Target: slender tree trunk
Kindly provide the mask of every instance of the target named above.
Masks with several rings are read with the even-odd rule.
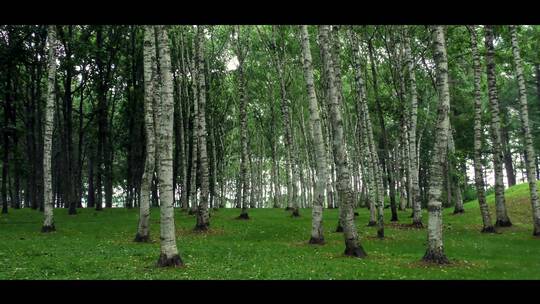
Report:
[[[244,69],[244,50],[241,41],[240,28],[238,25],[236,29],[237,39],[237,55],[239,63],[238,69],[239,95],[240,131],[241,156],[240,169],[240,175],[241,197],[241,215],[237,218],[246,220],[249,219],[248,212],[248,203],[249,181],[247,180],[248,162],[247,115],[247,100],[245,88]]]
[[[461,184],[457,173],[458,169],[456,162],[455,149],[455,145],[454,143],[452,127],[450,126],[449,130],[448,139],[448,158],[447,165],[449,169],[450,174],[451,190],[455,197],[455,204],[453,214],[461,214],[465,212],[464,209],[461,188]]]
[[[510,136],[508,128],[509,128],[508,123],[508,113],[506,110],[503,115],[505,118],[506,123],[502,124],[504,125],[501,130],[501,139],[503,158],[504,165],[508,184],[508,187],[514,186],[516,183],[515,171],[514,169],[511,150],[510,145]]]
[[[287,98],[287,93],[286,88],[283,62],[284,50],[281,46],[278,48],[275,35],[276,35],[277,26],[273,26],[273,41],[272,41],[274,48],[278,50],[275,56],[275,62],[278,74],[279,82],[280,84],[281,108],[283,119],[283,123],[285,134],[285,146],[287,151],[288,161],[288,171],[290,171],[288,186],[288,209],[292,209],[292,217],[300,217],[299,209],[298,186],[298,182],[300,179],[298,170],[299,164],[297,154],[294,147],[293,130],[291,122],[291,107],[290,102]]]
[[[490,127],[492,143],[493,163],[495,178],[495,193],[496,211],[497,220],[495,226],[502,227],[506,227],[513,226],[508,216],[505,202],[502,164],[503,156],[501,150],[501,143],[500,112],[497,88],[496,80],[495,61],[495,52],[493,44],[494,34],[492,25],[485,25],[485,32],[486,62],[488,84],[488,88],[491,117],[491,129]]]
[[[209,204],[209,172],[207,150],[207,142],[206,119],[205,115],[206,103],[205,75],[204,70],[204,52],[205,48],[204,37],[204,27],[200,25],[197,26],[198,52],[197,56],[199,73],[198,71],[199,90],[198,107],[198,136],[201,173],[201,198],[200,198],[197,210],[197,222],[195,228],[196,231],[204,231],[208,230],[209,222],[208,206]]]
[[[160,245],[161,253],[157,263],[158,266],[163,267],[171,266],[174,267],[184,265],[178,253],[176,242],[173,202],[172,168],[173,152],[173,124],[174,110],[173,85],[171,67],[171,61],[167,31],[164,26],[156,26],[159,56],[161,87],[161,112],[158,143],[160,147],[158,150],[159,168],[160,219]]]
[[[197,181],[199,172],[198,163],[199,150],[198,133],[198,127],[199,121],[198,117],[199,109],[198,105],[199,91],[198,71],[196,61],[196,47],[195,38],[193,38],[192,48],[193,52],[193,55],[190,62],[192,78],[193,105],[192,122],[192,151],[191,155],[190,194],[190,208],[188,214],[192,215],[196,214],[198,205],[197,202]]]
[[[327,101],[330,109],[330,120],[332,124],[333,136],[333,141],[332,145],[334,153],[338,179],[336,184],[338,189],[340,202],[339,205],[341,223],[343,227],[343,232],[345,243],[345,255],[357,257],[365,257],[366,253],[360,243],[354,220],[353,202],[347,158],[344,147],[343,128],[342,114],[339,108],[336,89],[333,84],[335,80],[332,68],[332,59],[330,55],[329,44],[328,26],[323,25],[319,27],[319,37],[321,50],[324,55],[324,62],[325,68],[328,72],[329,84],[329,92]]]
[[[410,184],[409,182],[411,202],[413,210],[413,218],[412,225],[419,228],[423,227],[422,220],[421,203],[421,199],[419,186],[418,169],[419,166],[417,154],[417,147],[421,147],[417,143],[416,139],[417,125],[417,117],[418,107],[417,92],[415,72],[415,65],[412,56],[410,46],[410,42],[411,38],[409,33],[405,40],[404,47],[407,64],[408,78],[409,82],[408,83],[410,95],[410,112],[409,123],[410,121],[409,130],[409,174]]]
[[[360,61],[360,56],[358,47],[359,43],[357,36],[351,30],[351,41],[353,56],[353,65],[356,95],[357,99],[357,111],[358,119],[360,123],[359,127],[362,139],[361,140],[363,151],[363,158],[367,159],[365,164],[367,175],[365,178],[368,188],[369,198],[369,205],[370,214],[368,226],[378,226],[377,237],[384,238],[383,205],[384,195],[382,187],[382,180],[381,171],[379,165],[379,161],[374,139],[369,110],[367,103],[366,90],[361,70]]]
[[[473,60],[474,82],[474,106],[475,110],[474,123],[474,161],[475,183],[480,210],[483,222],[482,233],[495,233],[489,209],[486,200],[484,178],[484,173],[482,163],[482,137],[483,133],[482,122],[482,106],[481,83],[481,74],[480,57],[478,52],[476,27],[472,25],[469,29],[471,36],[471,47]]]
[[[520,105],[520,116],[521,122],[522,138],[527,154],[527,178],[529,185],[533,219],[533,235],[540,236],[540,204],[538,199],[537,184],[535,173],[535,168],[534,161],[536,158],[529,125],[528,108],[527,94],[524,76],[523,73],[522,64],[516,26],[511,25],[510,28],[515,71],[518,82]]]
[[[387,180],[389,190],[392,215],[391,221],[398,221],[396,205],[395,198],[395,183],[391,167],[389,153],[389,146],[387,137],[387,133],[378,92],[379,90],[377,76],[376,64],[374,59],[373,48],[371,40],[368,42],[369,56],[371,64],[371,69],[373,81],[373,87],[375,95],[375,102],[377,109],[378,116],[381,129],[381,139],[383,148],[382,159],[382,163],[383,169],[381,173],[383,177],[383,181]],[[386,179],[384,179],[385,172],[386,174]]]
[[[428,209],[428,245],[423,260],[427,262],[442,264],[450,263],[444,253],[443,240],[442,205],[442,172],[447,156],[449,128],[449,118],[450,98],[448,82],[448,66],[445,42],[444,30],[443,26],[433,26],[432,35],[434,50],[434,59],[436,64],[439,101],[438,115],[435,133],[436,140],[434,145],[433,160],[431,164],[430,177]]]
[[[53,207],[54,195],[52,189],[52,169],[51,165],[52,149],[52,139],[54,122],[55,102],[56,56],[56,31],[55,26],[49,25],[47,30],[48,38],[48,66],[47,89],[47,98],[45,110],[44,131],[44,156],[43,161],[44,183],[44,221],[41,231],[45,232],[56,231],[55,227],[53,213]]]
[[[155,31],[154,26],[145,26],[144,31],[144,49],[143,47],[144,57],[144,117],[146,140],[146,154],[144,172],[142,177],[141,190],[140,211],[138,229],[135,238],[135,242],[150,242],[150,228],[149,224],[150,212],[150,196],[155,167],[156,137],[155,107],[160,103],[154,95],[157,89],[157,74],[155,36]]]
[[[312,222],[311,237],[309,241],[310,244],[324,244],[324,239],[323,226],[322,224],[323,214],[324,192],[326,187],[327,173],[326,154],[318,105],[314,82],[311,52],[308,29],[307,25],[301,25],[301,38],[303,61],[304,75],[309,98],[309,105],[311,128],[311,134],[314,145],[312,149],[316,159],[316,163],[317,181],[314,196],[312,210]]]

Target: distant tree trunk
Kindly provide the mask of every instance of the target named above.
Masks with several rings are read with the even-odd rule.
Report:
[[[94,151],[89,151],[88,170],[88,180],[87,201],[87,208],[94,208],[95,206],[95,197],[94,176]]]
[[[192,151],[191,156],[190,193],[189,197],[190,201],[190,208],[188,214],[193,215],[197,213],[197,179],[199,173],[198,162],[199,155],[198,151],[199,147],[198,136],[198,126],[199,122],[198,117],[199,110],[198,106],[199,90],[198,72],[196,60],[197,53],[195,39],[193,37],[192,49],[193,53],[190,62],[192,78],[193,105],[192,122]]]
[[[332,144],[335,156],[334,160],[336,165],[338,179],[336,184],[339,194],[340,221],[343,227],[345,243],[345,255],[357,257],[365,257],[366,254],[358,239],[358,235],[354,221],[353,203],[350,182],[350,178],[346,155],[344,147],[343,128],[342,126],[343,122],[341,113],[338,102],[336,88],[330,84],[327,101],[330,109],[330,121],[332,125],[333,135],[333,142]],[[329,49],[328,26],[323,25],[319,27],[319,35],[321,51],[324,55],[324,62],[325,68],[328,73],[329,83],[331,84],[335,82],[332,66],[332,58],[329,53]]]
[[[513,165],[512,155],[510,147],[510,136],[508,128],[508,123],[506,118],[506,124],[502,127],[501,132],[501,141],[503,157],[504,164],[508,185],[508,187],[514,186],[516,183],[515,171]],[[503,115],[507,118],[508,114],[506,110]]]
[[[452,193],[455,195],[455,204],[453,214],[461,214],[465,212],[464,210],[463,203],[461,185],[458,173],[458,170],[456,162],[455,149],[452,127],[450,127],[448,137],[448,157],[447,166],[449,170],[449,174]]]
[[[248,212],[248,201],[249,183],[247,174],[248,168],[248,156],[247,111],[247,105],[244,74],[244,50],[241,41],[240,28],[238,25],[236,29],[237,39],[237,55],[239,63],[238,70],[239,99],[240,127],[241,160],[240,163],[240,179],[241,195],[240,199],[241,203],[241,215],[237,218],[246,220],[249,219]]]
[[[423,260],[427,262],[442,264],[447,264],[449,262],[444,252],[443,242],[442,203],[442,172],[447,156],[449,128],[450,123],[449,118],[450,98],[448,82],[448,66],[443,26],[434,26],[432,35],[434,50],[434,58],[437,70],[437,81],[439,100],[439,104],[438,115],[435,134],[436,139],[433,154],[433,160],[431,164],[430,177],[428,209],[428,245]]]
[[[369,56],[371,65],[371,69],[373,81],[373,86],[375,97],[374,97],[381,129],[381,139],[383,148],[382,159],[382,163],[383,169],[381,173],[382,179],[388,181],[389,192],[390,196],[390,200],[392,215],[391,221],[398,221],[396,205],[395,198],[395,183],[393,173],[391,168],[389,153],[389,145],[387,137],[387,133],[385,124],[380,100],[378,92],[379,90],[377,76],[376,64],[374,59],[373,48],[371,40],[368,41]],[[386,179],[384,177],[386,173]]]
[[[309,105],[311,128],[311,134],[314,145],[312,149],[316,159],[316,163],[317,181],[314,196],[312,210],[312,222],[311,237],[309,241],[310,244],[324,244],[324,239],[323,226],[322,224],[323,214],[324,192],[326,187],[327,175],[326,153],[324,143],[316,93],[315,90],[309,34],[307,25],[301,25],[301,38],[303,61],[304,75],[309,98]]]
[[[482,138],[483,134],[482,121],[482,105],[481,82],[481,72],[480,57],[478,52],[477,39],[478,41],[476,26],[472,26],[468,28],[471,35],[471,46],[473,63],[474,81],[474,107],[475,111],[474,122],[474,161],[475,183],[480,210],[483,222],[482,233],[495,233],[489,209],[486,200],[484,178],[484,173],[482,163]]]
[[[173,125],[174,109],[173,86],[171,67],[171,61],[167,31],[164,26],[156,26],[159,56],[161,87],[161,112],[158,143],[160,147],[158,148],[159,170],[160,217],[160,245],[161,253],[157,263],[161,267],[165,267],[170,266],[174,267],[184,265],[177,251],[173,203],[174,197],[172,181],[173,139]]]
[[[200,25],[197,28],[198,49],[197,47],[198,55],[197,54],[198,63],[198,78],[199,84],[198,113],[198,135],[201,176],[201,198],[200,198],[197,210],[197,222],[195,228],[196,231],[204,231],[208,230],[209,222],[208,206],[209,204],[209,172],[207,150],[207,142],[206,119],[205,115],[206,103],[205,75],[204,70],[204,52],[205,48],[204,35],[204,27]]]
[[[369,197],[369,205],[370,214],[368,226],[373,226],[377,225],[378,229],[377,233],[379,238],[384,238],[383,210],[384,196],[382,185],[382,178],[378,155],[376,149],[369,109],[367,105],[367,101],[365,84],[361,73],[360,58],[358,46],[359,42],[357,37],[351,30],[351,48],[353,53],[352,60],[354,75],[357,104],[357,113],[361,135],[360,141],[363,149],[363,158],[367,159],[365,164],[367,176],[364,178],[367,184]]]
[[[54,195],[52,189],[52,168],[51,164],[52,152],[52,139],[54,122],[55,102],[56,56],[56,30],[54,25],[49,25],[47,30],[48,38],[48,60],[47,97],[45,110],[44,131],[44,157],[43,161],[44,183],[44,220],[41,232],[47,232],[56,231],[55,227],[53,213],[53,207]]]
[[[533,236],[540,236],[540,204],[538,200],[537,183],[535,173],[535,167],[534,162],[536,158],[529,125],[528,108],[527,94],[524,75],[523,74],[522,64],[516,26],[511,25],[510,28],[515,71],[518,82],[520,105],[520,116],[521,122],[522,138],[527,154],[527,178],[529,185],[533,219]]]
[[[300,216],[299,209],[298,186],[298,182],[300,178],[298,170],[299,164],[298,158],[294,146],[293,131],[293,127],[291,123],[291,107],[290,102],[287,98],[287,94],[284,71],[284,66],[283,59],[285,50],[281,47],[278,47],[276,41],[276,32],[279,27],[274,25],[272,31],[273,31],[272,40],[273,47],[277,50],[275,56],[275,64],[277,69],[280,86],[281,108],[283,119],[285,146],[287,153],[288,159],[287,163],[290,173],[288,181],[288,196],[289,198],[287,207],[292,210],[292,216],[296,217]]]
[[[486,62],[488,84],[488,88],[491,117],[491,129],[490,127],[492,142],[493,163],[495,178],[495,196],[497,221],[495,225],[499,227],[506,227],[513,226],[507,214],[505,202],[503,177],[502,166],[502,160],[503,156],[501,150],[501,145],[500,112],[496,80],[495,61],[495,52],[493,44],[494,34],[492,25],[485,25],[485,32]]]
[[[139,221],[137,233],[134,240],[136,242],[150,242],[150,229],[149,225],[150,211],[150,196],[156,161],[156,127],[155,114],[156,108],[159,104],[159,100],[155,97],[155,93],[158,89],[157,82],[158,73],[157,75],[155,36],[155,31],[154,26],[145,26],[144,31],[144,49],[143,47],[144,57],[144,117],[146,140],[146,154],[144,172],[142,177]]]
[[[181,145],[181,161],[180,159],[182,179],[181,196],[180,198],[182,210],[186,211],[189,207],[188,198],[189,194],[188,183],[188,153],[187,144],[190,142],[187,138],[185,130],[186,130],[187,124],[184,124],[184,120],[183,103],[182,94],[179,94],[179,129],[179,141]],[[184,58],[184,42],[182,32],[180,35],[180,61],[181,71],[183,75],[187,75],[187,69]],[[186,96],[188,96],[187,87],[186,81],[179,81],[179,92],[185,92]],[[187,108],[189,109],[189,103]]]
[[[409,76],[408,81],[410,96],[410,100],[409,135],[409,180],[410,178],[409,188],[413,213],[413,218],[412,225],[418,227],[423,227],[422,221],[421,202],[418,171],[419,164],[417,155],[418,155],[417,147],[420,147],[416,140],[417,124],[417,117],[418,107],[417,92],[415,72],[415,65],[412,56],[410,46],[410,42],[412,38],[408,32],[404,45],[405,53],[407,64],[407,69]]]

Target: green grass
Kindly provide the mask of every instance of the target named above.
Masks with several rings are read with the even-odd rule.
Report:
[[[290,218],[289,213],[279,209],[267,209],[249,210],[251,221],[234,220],[240,211],[236,209],[220,210],[212,213],[210,232],[201,234],[192,232],[196,218],[176,211],[177,243],[185,268],[165,269],[155,267],[159,252],[159,209],[152,209],[151,228],[152,244],[140,244],[132,242],[137,227],[138,209],[111,209],[100,212],[81,208],[77,216],[69,216],[64,208],[55,210],[57,232],[46,234],[40,233],[42,213],[32,210],[10,210],[10,214],[0,216],[0,279],[540,279],[540,239],[532,237],[532,221],[527,184],[511,187],[506,193],[509,215],[515,226],[500,230],[502,234],[480,234],[481,220],[477,202],[465,203],[466,214],[453,216],[451,208],[444,211],[444,227],[445,251],[453,264],[446,266],[428,266],[419,262],[425,250],[426,230],[400,228],[389,223],[389,209],[385,209],[386,240],[377,240],[375,227],[366,227],[369,211],[360,208],[357,222],[361,242],[368,254],[366,259],[357,259],[343,256],[343,234],[334,232],[338,214],[337,210],[324,210],[326,246],[307,245],[310,234],[310,209],[301,210],[302,218]],[[399,213],[400,223],[410,224],[410,211]],[[493,197],[489,197],[490,208],[494,216]],[[428,215],[424,213],[424,224]]]

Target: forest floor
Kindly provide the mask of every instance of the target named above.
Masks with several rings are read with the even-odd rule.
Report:
[[[444,210],[444,233],[445,251],[452,264],[445,266],[429,266],[419,262],[425,251],[426,229],[412,229],[404,226],[411,222],[409,210],[399,213],[400,224],[390,223],[390,210],[385,208],[386,236],[384,240],[376,239],[376,227],[366,227],[369,215],[367,209],[358,209],[359,215],[356,220],[361,242],[368,255],[364,260],[343,256],[344,246],[342,233],[335,233],[338,209],[324,211],[326,246],[309,245],[311,221],[310,209],[301,209],[301,218],[293,218],[282,209],[259,209],[249,210],[250,221],[235,220],[240,213],[239,209],[212,211],[210,232],[194,233],[195,217],[176,211],[177,243],[185,268],[165,269],[155,267],[159,252],[159,209],[151,209],[151,243],[143,244],[133,242],[138,220],[138,209],[110,209],[99,212],[89,209],[79,209],[77,216],[69,216],[66,209],[55,209],[57,232],[46,234],[40,232],[42,213],[34,210],[9,210],[9,215],[0,215],[0,279],[540,279],[540,239],[532,237],[532,220],[527,183],[507,189],[506,196],[509,215],[515,226],[498,230],[501,234],[481,234],[481,219],[477,201],[465,203],[465,214],[452,216],[452,208]],[[494,199],[491,195],[488,200],[494,218]],[[423,221],[427,224],[427,215],[424,211]]]

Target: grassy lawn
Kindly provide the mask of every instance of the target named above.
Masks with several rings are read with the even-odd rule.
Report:
[[[425,250],[426,230],[410,229],[389,222],[390,210],[385,208],[386,240],[377,240],[375,227],[366,227],[368,220],[368,209],[358,209],[357,223],[361,242],[368,254],[367,259],[357,259],[343,256],[343,234],[333,232],[337,222],[338,210],[325,210],[324,217],[326,246],[309,245],[311,218],[309,209],[302,209],[300,218],[292,218],[283,209],[267,209],[249,210],[250,221],[235,220],[241,210],[233,209],[214,211],[211,218],[211,231],[203,234],[192,232],[196,218],[176,211],[177,242],[185,267],[173,269],[161,269],[154,266],[159,254],[159,209],[152,209],[151,230],[152,244],[140,244],[132,242],[137,227],[138,209],[111,209],[100,212],[81,208],[77,216],[69,216],[66,209],[55,209],[57,233],[41,234],[42,213],[32,210],[10,210],[9,215],[0,215],[0,279],[540,279],[540,239],[532,237],[532,221],[527,184],[521,184],[507,190],[507,203],[513,227],[499,230],[501,234],[480,234],[481,220],[477,202],[465,203],[465,214],[453,216],[451,208],[444,211],[445,251],[453,264],[446,266],[427,266],[419,262]],[[410,224],[410,211],[399,213],[400,223]],[[494,199],[491,195],[488,200],[494,218]],[[424,212],[424,224],[428,215]]]

